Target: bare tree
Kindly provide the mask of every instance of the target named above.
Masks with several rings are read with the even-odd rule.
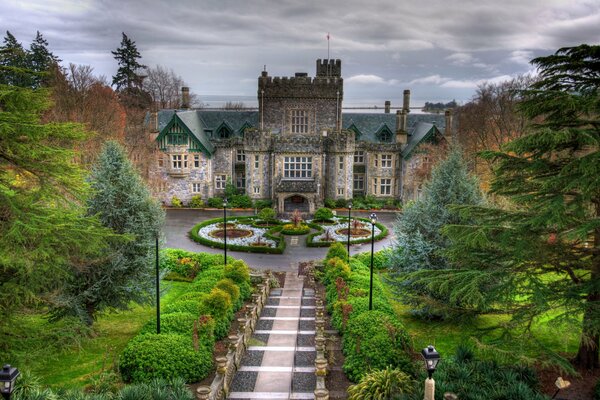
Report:
[[[245,104],[242,102],[237,102],[227,101],[222,108],[222,109],[227,110],[242,110],[245,108]]]
[[[145,81],[145,87],[150,93],[152,97],[154,109],[177,108],[181,106],[180,88],[186,85],[182,78],[175,74],[173,70],[169,70],[159,65],[158,65],[153,68],[147,68],[147,77]]]

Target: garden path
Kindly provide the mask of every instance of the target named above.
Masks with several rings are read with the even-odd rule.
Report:
[[[313,289],[304,289],[303,276],[298,276],[297,272],[287,271],[283,288],[272,289],[268,300],[257,323],[256,328],[240,367],[233,380],[228,399],[313,399],[316,382],[314,363],[316,357],[315,342],[315,299]]]

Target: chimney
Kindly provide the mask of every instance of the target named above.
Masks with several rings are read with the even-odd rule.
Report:
[[[181,102],[181,107],[182,109],[186,109],[190,108],[190,100],[189,87],[182,87],[181,90],[182,95]]]
[[[407,144],[406,118],[406,114],[404,110],[396,110],[396,143],[403,144]]]
[[[445,111],[445,126],[444,135],[448,137],[451,137],[453,129],[452,130],[453,118],[453,109],[449,109]]]
[[[386,100],[385,103],[385,111],[383,111],[387,114],[389,114],[390,113],[391,103],[389,100]]]
[[[404,90],[403,95],[403,108],[407,115],[410,111],[410,90]]]

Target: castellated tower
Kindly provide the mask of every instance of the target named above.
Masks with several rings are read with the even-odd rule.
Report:
[[[339,130],[341,126],[343,91],[343,80],[341,76],[341,60],[320,60],[316,60],[316,77],[309,77],[307,73],[296,73],[294,77],[272,77],[264,70],[258,80],[258,86],[259,122],[261,130],[267,130],[284,135],[321,135],[324,130]]]

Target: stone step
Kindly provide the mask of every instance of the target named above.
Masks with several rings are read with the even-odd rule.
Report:
[[[278,335],[315,335],[315,331],[313,330],[304,330],[300,331],[292,330],[257,330],[253,333],[257,334]]]
[[[291,372],[310,373],[314,373],[316,368],[312,367],[294,367],[272,366],[241,366],[237,371],[244,372]]]
[[[230,392],[228,398],[231,399],[247,399],[276,400],[284,399],[297,400],[306,400],[315,398],[313,393],[307,392],[295,392],[291,393],[287,392]]]
[[[300,321],[298,320],[307,321],[314,321],[316,317],[261,317],[260,320],[271,320],[290,321]]]
[[[312,352],[316,351],[315,347],[305,346],[301,347],[287,346],[250,346],[246,349],[249,351],[287,351],[308,352]]]
[[[263,308],[285,309],[316,309],[316,307],[314,306],[299,306],[301,305],[295,306],[275,305],[266,305]]]

